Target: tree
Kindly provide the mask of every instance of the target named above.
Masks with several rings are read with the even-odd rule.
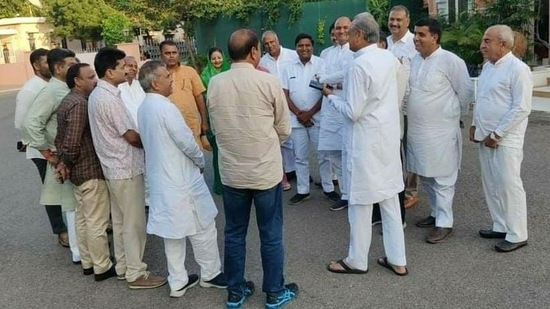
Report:
[[[2,0],[0,3],[0,18],[10,18],[24,16],[35,16],[39,15],[40,10],[36,7],[26,0]]]
[[[108,5],[102,0],[83,0],[79,1],[67,0],[50,0],[45,3],[45,10],[47,19],[54,27],[54,34],[61,37],[74,38],[86,40],[101,40],[101,25],[104,18],[115,13],[114,9]]]
[[[112,46],[117,43],[125,42],[129,40],[128,35],[125,31],[129,31],[131,24],[128,18],[123,14],[119,12],[115,12],[107,17],[103,22],[101,35],[103,38],[107,46]]]

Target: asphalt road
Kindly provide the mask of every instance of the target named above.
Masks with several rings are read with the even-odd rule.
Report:
[[[329,203],[318,188],[312,188],[312,199],[300,205],[285,205],[286,280],[300,284],[300,295],[287,308],[549,308],[550,298],[550,245],[548,228],[550,192],[550,147],[548,141],[550,113],[533,112],[527,132],[523,170],[523,179],[528,198],[529,246],[512,253],[497,253],[492,249],[496,241],[482,239],[477,236],[477,229],[490,227],[490,220],[482,192],[476,146],[464,140],[463,162],[457,185],[454,205],[455,213],[455,232],[448,241],[434,246],[423,241],[427,231],[414,226],[414,222],[428,214],[426,197],[421,189],[421,202],[406,214],[408,227],[405,231],[409,276],[399,277],[376,264],[376,258],[384,255],[379,226],[375,228],[370,254],[369,271],[367,275],[342,275],[329,273],[325,268],[328,261],[346,257],[349,233],[346,211],[329,212]],[[41,186],[35,166],[14,148],[18,137],[13,128],[14,93],[0,94],[0,269],[0,308],[223,308],[226,298],[225,291],[195,287],[181,299],[170,299],[168,285],[152,290],[129,290],[125,284],[113,278],[100,283],[82,275],[80,267],[72,264],[68,249],[60,247],[50,229],[45,211],[38,203]],[[252,224],[249,231],[247,257],[247,277],[260,287],[262,275],[257,228]],[[153,273],[167,275],[162,242],[158,237],[149,236],[144,259]],[[220,249],[223,253],[223,207],[219,197],[215,197],[220,213],[217,219]],[[258,290],[243,308],[263,308],[264,295]],[[189,249],[186,265],[191,273],[199,271]],[[284,192],[284,200],[288,201],[295,191]],[[211,167],[204,173],[211,184]]]

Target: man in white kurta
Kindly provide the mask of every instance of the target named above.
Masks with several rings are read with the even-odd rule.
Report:
[[[414,39],[414,35],[409,31],[410,19],[409,9],[402,5],[397,5],[391,8],[388,18],[388,22],[387,26],[391,33],[386,39],[387,49],[393,53],[399,60],[403,67],[402,72],[407,80],[406,89],[408,93],[408,82],[410,71],[410,64],[413,57],[418,53],[415,48]],[[418,201],[418,175],[409,172],[406,176],[406,188],[404,206],[407,209],[413,207]],[[405,133],[403,139],[403,147],[406,148],[407,140],[406,132],[407,128],[407,120],[406,101],[402,100],[403,126]]]
[[[339,17],[335,23],[334,32],[337,44],[329,49],[324,55],[325,64],[325,74],[322,75],[319,81],[322,83],[332,85],[335,95],[342,96],[342,85],[346,73],[350,65],[353,61],[353,52],[349,49],[348,36],[348,32],[351,21],[348,17]],[[322,156],[328,157],[331,164],[332,170],[336,175],[340,182],[342,182],[342,129],[343,121],[341,113],[328,103],[326,97],[324,97],[321,109],[321,118],[318,149]],[[346,208],[348,204],[348,196],[344,189],[346,185],[341,185],[340,189],[342,197],[331,206],[330,210],[335,211],[342,210]],[[323,187],[331,185],[327,182]]]
[[[318,151],[318,147],[320,123],[320,114],[322,94],[320,90],[309,87],[311,80],[316,81],[325,71],[324,61],[320,58],[312,55],[313,51],[313,40],[308,34],[299,34],[296,39],[296,49],[299,59],[286,67],[282,75],[282,85],[290,108],[292,129],[291,138],[293,143],[296,159],[297,193],[288,203],[297,204],[310,198],[310,187],[309,152],[311,144],[318,157],[320,177],[325,195],[333,201],[337,201],[341,198],[334,190],[330,168],[330,162],[326,156],[321,155]]]
[[[188,275],[184,265],[186,252],[186,237],[191,242],[196,260],[201,269],[201,286],[225,288],[225,277],[221,270],[221,265],[217,242],[217,232],[214,219],[217,214],[217,209],[202,175],[205,164],[203,154],[196,142],[192,132],[186,124],[179,110],[168,98],[172,91],[172,78],[163,63],[159,61],[150,61],[141,66],[140,83],[148,93],[138,112],[139,129],[146,156],[146,168],[150,183],[150,208],[147,232],[163,238],[169,273],[168,280],[171,290],[170,297],[181,297],[187,289],[195,285],[199,280],[197,275]]]
[[[439,44],[441,36],[441,25],[434,19],[419,20],[415,25],[415,41],[419,54],[412,58],[409,84],[410,88],[409,97],[407,101],[408,126],[407,137],[407,170],[420,176],[423,185],[428,195],[431,212],[429,216],[417,223],[417,227],[432,228],[425,240],[430,243],[438,243],[445,240],[452,232],[453,224],[453,214],[452,205],[458,172],[460,166],[462,149],[462,140],[459,122],[461,114],[467,112],[468,106],[473,97],[473,86],[470,80],[464,61],[454,54],[441,48]]]
[[[298,56],[295,51],[281,46],[277,35],[274,31],[268,30],[263,33],[261,38],[262,44],[266,52],[261,58],[258,66],[264,68],[271,74],[276,76],[282,84],[282,74],[286,66],[295,62],[298,61]],[[281,144],[281,150],[283,161],[284,172],[289,173],[296,170],[295,162],[294,147],[290,137]],[[285,185],[285,179],[283,179],[283,188]],[[290,189],[290,185],[285,186]]]
[[[497,25],[487,29],[481,43],[481,52],[487,60],[479,77],[477,98],[470,130],[470,140],[479,143],[479,154],[483,186],[487,205],[493,222],[492,229],[478,231],[482,238],[497,238],[504,239],[494,247],[499,252],[509,252],[525,246],[528,240],[526,195],[520,175],[523,156],[524,138],[532,103],[533,81],[529,67],[511,53],[513,42],[513,31],[507,26]]]
[[[371,14],[363,13],[353,19],[349,33],[350,50],[355,51],[353,63],[344,80],[345,99],[336,96],[327,87],[322,91],[329,96],[329,102],[342,113],[344,121],[343,160],[344,177],[349,197],[348,217],[350,225],[350,241],[348,257],[328,265],[328,271],[340,273],[365,273],[368,269],[368,256],[372,233],[371,221],[373,204],[379,202],[382,216],[384,246],[387,257],[378,260],[379,264],[399,275],[407,275],[404,236],[400,215],[398,195],[404,188],[400,152],[400,131],[398,101],[397,80],[398,63],[394,56],[388,51],[377,47],[379,28]]]
[[[137,119],[137,112],[141,104],[145,98],[145,93],[143,89],[137,80],[138,67],[137,62],[134,57],[128,56],[124,59],[127,71],[128,71],[126,77],[127,81],[117,86],[119,87],[120,93],[121,98],[125,106],[130,113],[137,126],[139,126]]]

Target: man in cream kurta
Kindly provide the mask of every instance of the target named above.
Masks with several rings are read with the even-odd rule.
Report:
[[[48,65],[52,74],[47,86],[38,94],[27,115],[23,127],[23,137],[28,142],[28,146],[38,150],[49,163],[45,176],[40,201],[41,205],[61,205],[62,210],[66,213],[67,229],[73,262],[79,262],[80,258],[74,220],[75,216],[74,210],[76,205],[71,181],[66,181],[63,185],[56,180],[55,169],[59,161],[54,143],[57,132],[57,109],[61,101],[70,91],[65,81],[67,71],[69,67],[76,63],[75,55],[72,51],[64,49],[54,49],[49,51],[47,55]]]
[[[346,180],[349,203],[348,215],[350,226],[350,244],[347,258],[328,264],[328,271],[340,273],[366,273],[368,266],[368,256],[372,233],[371,221],[373,204],[379,202],[382,216],[384,245],[387,257],[378,260],[379,264],[399,275],[407,275],[404,236],[400,215],[398,195],[404,188],[400,152],[400,132],[397,83],[398,62],[390,52],[377,47],[379,28],[371,14],[363,13],[353,19],[349,33],[350,50],[355,51],[353,63],[344,81],[345,100],[332,94],[331,90],[325,88],[323,93],[328,95],[329,102],[343,114],[344,122],[343,161],[343,176]]]
[[[454,54],[442,49],[439,45],[441,34],[441,25],[433,19],[419,20],[415,25],[415,37],[416,47],[419,52],[413,59],[411,63],[411,73],[409,81],[410,91],[407,103],[408,122],[407,165],[407,170],[419,175],[428,194],[431,209],[430,216],[418,222],[416,226],[424,228],[432,228],[426,238],[427,242],[435,244],[445,240],[452,232],[453,222],[452,202],[454,195],[455,184],[460,166],[462,149],[462,139],[459,125],[461,113],[467,112],[469,104],[473,97],[473,88],[464,61]]]
[[[140,81],[147,92],[145,99],[138,111],[139,129],[146,156],[146,169],[150,182],[150,208],[147,232],[163,237],[169,273],[168,281],[171,289],[170,297],[181,297],[188,288],[196,284],[199,278],[195,275],[188,275],[184,265],[186,248],[186,237],[191,242],[196,260],[201,269],[201,286],[225,288],[225,276],[220,272],[221,264],[217,242],[217,232],[214,219],[217,214],[217,209],[202,175],[204,167],[204,157],[189,128],[177,108],[168,98],[172,90],[172,80],[168,71],[161,61],[150,61],[141,66]]]
[[[513,31],[507,26],[498,25],[488,28],[484,35],[480,48],[487,61],[479,78],[477,101],[474,109],[473,122],[470,131],[470,140],[479,143],[479,154],[483,186],[487,205],[493,222],[491,229],[478,231],[482,238],[504,238],[494,248],[499,252],[510,252],[528,244],[526,195],[521,178],[521,165],[523,158],[524,139],[532,102],[533,81],[529,67],[510,52],[514,42]]]

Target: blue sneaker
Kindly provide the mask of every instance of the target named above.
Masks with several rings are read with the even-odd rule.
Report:
[[[242,293],[238,293],[230,291],[228,293],[228,299],[226,303],[226,307],[230,309],[236,308],[240,308],[244,303],[246,299],[252,295],[253,295],[255,289],[254,287],[254,283],[251,281],[247,281],[246,283],[245,281],[245,286],[243,289]]]
[[[282,307],[282,306],[296,297],[298,293],[298,287],[296,283],[292,283],[285,285],[283,292],[277,295],[267,295],[266,302],[266,309],[277,309]]]

